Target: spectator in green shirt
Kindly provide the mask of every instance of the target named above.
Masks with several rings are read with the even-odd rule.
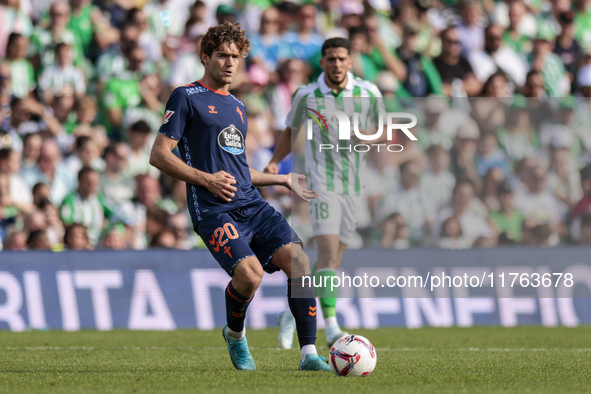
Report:
[[[10,67],[10,73],[11,81],[10,85],[12,94],[17,97],[24,98],[28,96],[34,90],[36,85],[35,80],[35,74],[32,64],[27,60],[27,56],[29,44],[28,38],[18,33],[12,33],[9,37],[6,51],[7,57]]]
[[[525,214],[515,209],[513,205],[514,196],[513,189],[508,182],[502,182],[497,188],[497,192],[500,205],[500,210],[490,214],[489,219],[491,227],[497,231],[501,239],[507,239],[519,243],[522,239],[522,223],[526,218]]]

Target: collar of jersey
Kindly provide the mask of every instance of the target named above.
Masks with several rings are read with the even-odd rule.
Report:
[[[230,93],[227,92],[224,92],[213,89],[207,86],[200,81],[197,81],[197,83],[198,83],[205,88],[215,93],[226,96]]]
[[[326,73],[322,72],[318,79],[319,89],[323,95],[331,94],[336,97],[342,96],[344,91],[352,91],[354,88],[354,77],[351,72],[347,72],[347,83],[344,89],[339,94],[335,94],[330,87],[326,84],[325,79],[325,74]]]

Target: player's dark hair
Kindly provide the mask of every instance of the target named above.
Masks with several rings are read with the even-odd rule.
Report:
[[[214,51],[220,50],[223,45],[227,43],[229,44],[234,43],[238,49],[242,57],[246,57],[250,51],[251,48],[250,43],[246,36],[246,32],[241,27],[240,23],[233,24],[229,22],[225,22],[225,23],[215,26],[210,27],[205,35],[203,36],[200,49],[200,53],[203,53],[209,57],[211,57]]]
[[[78,173],[78,174],[77,178],[79,182],[82,178],[84,176],[89,173],[97,173],[99,172],[89,166],[83,166]]]
[[[343,48],[347,49],[348,54],[351,50],[350,46],[350,42],[348,39],[340,37],[334,37],[327,40],[326,40],[322,46],[321,51],[321,55],[324,56],[327,50],[333,48]]]
[[[132,124],[129,129],[131,131],[136,131],[146,133],[150,133],[151,129],[149,125],[146,121],[142,120],[139,120]]]

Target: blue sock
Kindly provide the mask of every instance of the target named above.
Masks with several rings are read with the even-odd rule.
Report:
[[[247,298],[242,295],[232,286],[232,282],[230,282],[227,287],[225,292],[227,321],[228,328],[236,332],[241,332],[244,327],[244,323],[247,309],[253,297]]]
[[[314,294],[314,289],[312,286],[306,287],[302,287],[302,277],[298,278],[288,279],[288,301],[291,312],[295,319],[299,343],[301,348],[306,345],[314,345],[316,341],[317,321],[316,322],[317,309],[316,300]],[[292,297],[292,286],[297,296],[297,298]],[[308,298],[298,298],[304,296]]]

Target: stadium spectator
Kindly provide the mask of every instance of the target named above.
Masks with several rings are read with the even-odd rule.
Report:
[[[29,236],[27,240],[27,248],[33,250],[51,250],[51,244],[44,230],[35,230],[30,232]]]
[[[472,246],[471,242],[467,238],[463,236],[462,232],[461,225],[457,217],[451,216],[443,222],[442,227],[441,234],[437,244],[440,248],[445,249],[467,249]]]
[[[30,169],[35,166],[39,158],[41,150],[42,143],[42,139],[40,135],[36,133],[28,133],[23,138],[22,161],[21,171],[25,171]]]
[[[550,166],[547,175],[548,188],[553,192],[559,206],[559,210],[561,217],[561,221],[566,220],[572,209],[575,205],[582,197],[580,176],[575,163],[572,159],[570,150],[568,146],[556,146],[551,148],[550,161]]]
[[[285,34],[285,40],[290,52],[289,57],[297,58],[304,61],[308,59],[319,52],[324,41],[323,37],[314,31],[315,27],[316,9],[314,5],[310,3],[305,3],[300,5],[295,16],[295,20],[297,27],[297,32],[289,32]]]
[[[182,250],[187,250],[191,249],[195,245],[191,245],[191,241],[189,238],[189,231],[192,230],[190,225],[188,216],[183,212],[179,212],[169,216],[167,222],[167,229],[173,234],[174,238],[174,248]]]
[[[150,247],[164,248],[169,249],[174,249],[176,246],[176,238],[174,233],[169,229],[165,229],[155,235],[150,242]]]
[[[41,202],[38,207],[45,216],[47,225],[46,232],[49,241],[52,246],[58,247],[63,244],[64,226],[61,220],[58,208],[47,199]]]
[[[558,205],[554,196],[546,187],[546,182],[545,171],[538,162],[536,165],[528,169],[525,180],[525,191],[516,193],[515,207],[524,213],[529,219],[533,219],[539,224],[548,224],[553,234],[553,246],[558,242],[556,230],[560,219]]]
[[[441,79],[439,74],[436,68],[428,57],[417,52],[418,38],[419,27],[415,24],[408,24],[404,27],[402,44],[397,50],[396,55],[404,64],[406,68],[406,78],[402,81],[398,94],[400,96],[423,97],[431,94],[442,95],[443,91]]]
[[[46,139],[41,146],[38,160],[35,166],[27,169],[23,169],[22,174],[23,178],[27,184],[31,189],[36,183],[43,182],[51,188],[50,199],[54,204],[61,204],[64,197],[76,188],[76,180],[73,174],[69,172],[67,168],[63,163],[61,151],[54,139]]]
[[[56,59],[55,63],[47,67],[43,72],[39,78],[39,86],[44,92],[45,99],[48,104],[52,104],[54,96],[59,96],[68,91],[73,91],[78,99],[86,93],[86,81],[83,71],[79,68],[73,65],[72,47],[63,42],[56,45]]]
[[[549,26],[542,24],[538,28],[538,32],[533,42],[533,50],[527,58],[532,70],[540,71],[544,85],[549,96],[560,97],[567,95],[570,90],[570,80],[560,57],[551,51],[554,45],[555,37],[554,33]]]
[[[17,206],[21,212],[27,212],[31,207],[33,200],[31,190],[20,175],[21,161],[21,154],[9,148],[0,149],[0,173],[6,174],[8,177],[8,187],[10,192],[10,196],[12,200]]]
[[[65,225],[70,225],[74,223],[79,223],[86,226],[89,240],[92,245],[97,245],[105,220],[110,221],[114,221],[116,217],[116,208],[112,202],[108,200],[105,196],[99,193],[100,182],[99,173],[90,167],[83,167],[78,174],[78,189],[66,196],[60,206],[60,215],[62,220]]]
[[[38,27],[34,30],[31,36],[31,50],[33,65],[38,73],[55,62],[55,52],[57,44],[62,42],[71,46],[73,50],[74,64],[81,66],[85,63],[82,49],[79,39],[72,30],[67,27],[70,20],[70,5],[64,1],[58,1],[49,6],[49,15],[50,17],[49,26],[45,29]]]
[[[433,203],[429,201],[420,188],[419,179],[421,169],[419,165],[411,160],[400,164],[400,180],[399,185],[395,186],[394,190],[390,190],[381,203],[380,213],[384,216],[388,216],[395,212],[400,213],[408,224],[409,230],[409,239],[412,244],[417,244],[430,234],[435,214]]]
[[[473,212],[470,208],[475,195],[475,189],[473,183],[469,180],[460,178],[457,182],[452,193],[451,205],[440,210],[437,216],[434,235],[437,240],[441,234],[444,222],[450,217],[455,216],[460,223],[461,232],[463,237],[465,237],[468,244],[472,245],[476,239],[481,237],[486,239],[490,239],[494,237],[494,233],[484,218],[480,215]]]
[[[494,74],[499,71],[505,72],[508,76],[512,85],[511,92],[524,85],[527,70],[525,65],[519,56],[509,47],[502,43],[502,27],[491,23],[484,31],[484,46],[482,50],[470,52],[467,57],[479,81],[484,83]]]
[[[128,170],[128,158],[131,152],[127,144],[120,142],[114,142],[106,148],[104,153],[105,169],[101,174],[100,178],[101,188],[101,192],[107,197],[116,203],[123,203],[132,199],[134,194],[133,179]]]
[[[483,38],[484,26],[486,22],[486,18],[483,14],[482,5],[479,1],[473,0],[462,0],[458,2],[458,12],[462,21],[457,26],[459,37],[462,47],[462,53],[466,54],[482,50],[485,46]]]
[[[383,222],[381,226],[383,231],[380,244],[383,249],[406,249],[410,246],[409,239],[409,231],[404,218],[400,213],[395,212],[388,216]]]
[[[439,145],[431,145],[427,150],[427,156],[429,164],[428,169],[421,178],[421,186],[423,192],[434,205],[434,209],[437,211],[449,202],[455,182],[455,178],[449,169],[450,167],[450,155],[448,151]]]
[[[504,44],[509,47],[518,54],[523,53],[528,53],[532,48],[531,35],[527,31],[527,27],[528,21],[527,6],[523,0],[507,0],[508,13],[507,14],[509,23],[502,37]]]
[[[254,64],[257,63],[263,65],[269,72],[273,72],[277,70],[280,62],[290,56],[287,50],[288,43],[279,34],[279,22],[280,14],[276,7],[271,7],[264,11],[261,17],[260,28],[259,34],[254,34],[249,37],[251,45],[251,51],[249,55],[253,59],[249,60]]]
[[[71,155],[64,161],[64,165],[67,166],[69,172],[76,175],[82,167],[88,166],[100,172],[102,172],[105,166],[104,162],[100,157],[100,152],[95,142],[91,137],[83,135],[76,138],[75,147]]]
[[[126,249],[127,245],[126,240],[126,231],[125,226],[119,223],[114,224],[110,225],[103,231],[103,235],[101,239],[101,244],[102,248],[110,250],[122,250]]]
[[[24,231],[18,230],[14,229],[8,231],[5,235],[4,242],[4,250],[17,251],[24,251],[28,250],[27,243],[27,233]]]
[[[150,151],[152,139],[151,130],[150,126],[144,120],[140,120],[131,125],[127,131],[127,135],[131,148],[131,152],[128,157],[129,167],[129,172],[131,176],[149,174],[154,177],[158,177],[159,173],[154,167],[150,166],[149,161]]]
[[[465,178],[470,179],[474,182],[478,182],[478,175],[475,164],[475,156],[480,136],[480,131],[477,123],[473,120],[469,120],[458,127],[454,142],[454,146],[451,151],[451,171],[455,174],[456,178]]]
[[[574,13],[570,10],[560,14],[559,19],[560,27],[560,31],[557,37],[553,50],[554,53],[559,56],[568,74],[569,81],[573,83],[576,70],[576,63],[579,58],[581,53],[581,49],[578,42],[575,38]]]
[[[538,146],[538,139],[534,129],[531,124],[530,113],[528,109],[528,100],[519,97],[515,97],[507,110],[505,125],[501,126],[496,132],[500,148],[504,151],[511,163],[511,169],[513,169],[518,161],[526,157],[529,157],[534,155]]]
[[[441,77],[443,84],[443,90],[446,96],[459,96],[465,94],[469,96],[476,96],[482,91],[482,84],[475,76],[474,72],[470,63],[461,53],[461,44],[458,29],[454,27],[450,27],[445,29],[440,33],[440,37],[442,46],[440,55],[433,60],[435,66]]]
[[[6,57],[9,63],[10,69],[11,86],[10,86],[12,95],[16,97],[23,98],[29,96],[36,87],[35,74],[33,66],[27,58],[28,53],[29,41],[27,37],[17,33],[12,33],[9,37],[6,52]]]
[[[77,223],[73,223],[65,229],[64,240],[64,244],[67,250],[91,250],[92,246],[89,240],[86,227],[84,225]]]
[[[574,242],[580,240],[581,232],[580,234],[582,216],[591,211],[591,163],[580,170],[581,186],[583,197],[578,201],[573,210],[570,217],[571,229],[571,237]]]
[[[486,173],[483,177],[481,190],[480,191],[480,200],[486,207],[490,212],[496,211],[500,209],[500,203],[498,197],[497,189],[501,183],[503,183],[505,179],[505,176],[502,170],[498,167],[491,167]]]
[[[499,236],[499,243],[508,243],[507,240],[516,243],[520,243],[522,239],[522,222],[526,219],[526,215],[522,212],[514,208],[514,192],[509,182],[502,182],[497,186],[496,191],[499,203],[499,209],[492,211],[488,218],[490,224]]]
[[[482,178],[493,168],[499,168],[504,176],[510,173],[510,164],[505,154],[498,146],[497,134],[492,132],[488,132],[483,134],[478,142],[477,151],[475,157],[477,174]]]

